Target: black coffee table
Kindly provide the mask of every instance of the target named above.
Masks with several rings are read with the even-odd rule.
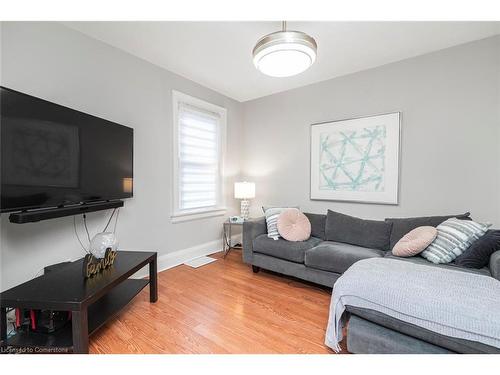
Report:
[[[3,351],[34,353],[39,352],[59,352],[72,351],[76,353],[88,353],[89,336],[115,315],[133,299],[143,288],[149,284],[150,292],[150,302],[156,302],[158,298],[157,279],[157,252],[119,251],[114,264],[109,268],[92,278],[85,280],[82,275],[83,259],[71,263],[56,271],[51,272],[8,290],[0,294],[0,338]],[[6,314],[7,308],[16,308],[71,311],[72,315],[72,322],[52,334],[29,332],[19,332],[7,339],[7,325]],[[149,264],[149,279],[128,279],[135,273]]]

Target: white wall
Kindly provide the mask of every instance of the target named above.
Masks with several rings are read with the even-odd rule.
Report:
[[[242,104],[110,46],[56,23],[3,22],[1,34],[1,85],[8,87],[134,128],[134,198],[126,201],[125,207],[120,211],[118,235],[122,249],[155,250],[161,255],[220,239],[222,217],[212,218],[174,224],[170,223],[171,200],[172,88],[226,108],[228,112],[226,173],[228,177],[226,187],[226,201],[230,208],[227,215],[237,213],[239,203],[232,199],[232,183],[239,172],[242,123]],[[57,262],[81,257],[83,253],[74,235],[72,217],[21,225],[11,224],[7,214],[1,216],[1,260],[0,291],[29,279],[43,266]],[[109,213],[89,213],[89,225],[93,233],[102,230]]]
[[[260,215],[259,205],[299,205],[305,211],[325,213],[327,208],[366,218],[379,219],[390,216],[412,216],[457,213],[471,211],[474,218],[492,222],[500,228],[500,112],[499,108],[500,68],[500,37],[497,36],[346,76],[258,99],[244,103],[244,152],[243,174],[248,180],[256,182],[257,198],[253,203],[253,215]],[[400,204],[395,206],[325,201],[310,201],[309,196],[309,130],[312,123],[391,112],[402,111],[402,133],[400,187]]]

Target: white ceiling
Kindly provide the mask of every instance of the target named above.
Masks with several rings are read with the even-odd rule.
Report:
[[[306,32],[316,39],[318,46],[318,55],[315,64],[307,71],[294,77],[276,78],[264,76],[253,67],[251,52],[255,43],[261,36],[280,29],[280,22],[63,22],[68,26],[212,89],[240,101],[245,101],[385,64],[490,36],[500,33],[500,22],[288,22],[288,28]]]

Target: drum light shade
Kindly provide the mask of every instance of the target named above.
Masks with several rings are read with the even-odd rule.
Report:
[[[255,183],[249,182],[236,182],[234,186],[234,197],[237,199],[251,199],[255,198]]]
[[[297,31],[279,31],[265,36],[258,41],[253,51],[253,62],[257,69],[268,76],[277,77],[286,77],[298,74],[308,69],[314,62],[316,58],[317,45],[314,39],[305,33]]]

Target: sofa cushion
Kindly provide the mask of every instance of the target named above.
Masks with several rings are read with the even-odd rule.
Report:
[[[328,210],[326,221],[326,240],[331,241],[345,243],[369,248],[373,248],[381,250],[389,250],[390,238],[392,223],[383,221],[367,220],[351,216]]]
[[[446,268],[452,268],[460,271],[479,274],[487,276],[492,276],[490,271],[488,267],[484,267],[480,269],[468,268],[463,267],[453,263],[438,264],[432,263],[423,258],[419,256],[411,257],[404,258],[393,255],[392,252],[387,252],[385,256],[390,258],[397,259],[403,261],[407,261],[411,262],[415,264],[419,264],[427,266],[432,266]]]
[[[444,348],[388,328],[363,318],[353,313],[349,313],[349,324],[347,332],[347,349],[349,353],[362,354],[451,354],[456,352]],[[347,305],[346,309],[348,312],[351,306]]]
[[[358,261],[363,259],[377,257],[384,257],[385,252],[380,250],[352,245],[344,243],[326,241],[321,243],[317,246],[305,252],[305,264],[309,267],[337,273],[343,273],[353,264]]]
[[[274,239],[272,240],[276,240],[279,238],[279,234],[277,226],[278,216],[287,208],[272,207],[274,208],[269,208],[264,210],[265,215],[266,219],[267,229],[267,235],[268,237]]]
[[[418,254],[424,250],[429,244],[433,242],[437,235],[437,228],[430,226],[423,226],[414,229],[401,238],[392,249],[392,253],[397,256],[402,257],[407,257],[414,256]]]
[[[500,250],[494,253],[490,256],[489,265],[489,271],[491,272],[491,276],[497,279],[498,280],[500,280]]]
[[[321,214],[307,213],[303,213],[307,216],[311,224],[311,236],[319,238],[323,240],[326,240],[325,232],[326,216],[327,215]]]
[[[488,265],[491,255],[500,249],[500,230],[490,230],[483,236],[476,241],[459,256],[455,260],[455,264],[465,267],[472,268],[482,268]]]
[[[476,241],[485,234],[491,224],[484,224],[472,221],[459,220],[455,218],[451,218],[437,226],[438,234],[435,240],[419,255],[434,263],[448,263],[454,260]]]
[[[293,208],[289,208],[281,213],[278,218],[277,226],[279,234],[286,240],[295,242],[304,241],[310,237],[311,233],[311,225],[308,218],[302,213],[297,209]]]
[[[465,212],[467,213],[457,215],[437,216],[421,217],[399,218],[386,218],[384,221],[392,223],[392,228],[390,236],[390,249],[392,249],[399,240],[406,234],[412,230],[418,227],[423,226],[431,226],[436,227],[443,222],[448,219],[454,217],[463,220],[470,220],[470,212]]]
[[[298,263],[304,263],[304,258],[306,250],[310,249],[317,245],[321,242],[321,239],[312,237],[305,241],[295,242],[291,242],[280,238],[277,240],[270,239],[265,233],[256,237],[253,241],[253,251],[259,253],[264,254]]]
[[[346,310],[350,313],[386,328],[424,341],[459,353],[500,353],[500,348],[496,348],[482,343],[443,335],[421,327],[400,320],[375,310],[368,309],[347,305]],[[385,331],[381,330],[378,333],[383,335]],[[379,353],[377,350],[373,353]],[[375,349],[380,351],[380,348]]]

